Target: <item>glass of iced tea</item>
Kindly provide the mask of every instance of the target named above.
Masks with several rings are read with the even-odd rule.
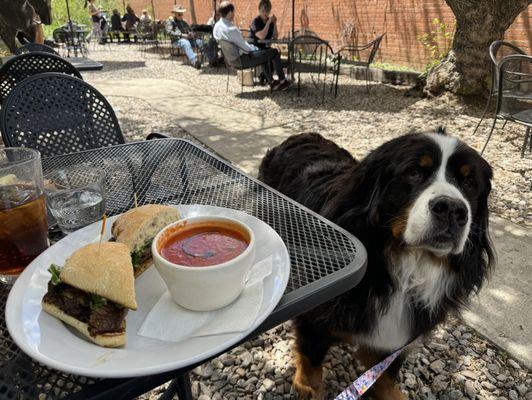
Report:
[[[28,264],[37,256],[48,247],[48,227],[46,215],[45,196],[43,190],[43,178],[40,155],[37,150],[25,148],[0,148],[0,282],[4,284],[12,284]]]

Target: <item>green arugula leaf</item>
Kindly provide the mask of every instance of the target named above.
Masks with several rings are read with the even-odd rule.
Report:
[[[107,304],[107,299],[104,298],[95,294],[91,294],[90,297],[90,306],[91,310],[95,310]]]
[[[51,264],[49,268],[48,267],[48,272],[50,272],[51,276],[51,282],[53,285],[57,285],[60,283],[61,283],[60,277],[61,267],[55,264]]]
[[[132,253],[131,252],[132,263],[134,267],[137,267],[140,261],[142,252],[142,248],[141,250],[138,250]]]

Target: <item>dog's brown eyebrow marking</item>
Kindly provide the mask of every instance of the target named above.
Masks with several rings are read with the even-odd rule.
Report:
[[[465,177],[467,177],[471,172],[471,165],[467,164],[465,164],[460,167],[460,174]]]
[[[424,168],[429,168],[433,166],[433,159],[428,155],[424,155],[420,158],[419,162],[419,165]]]

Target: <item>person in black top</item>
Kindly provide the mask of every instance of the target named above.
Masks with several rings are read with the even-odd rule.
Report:
[[[117,40],[119,43],[120,41],[120,32],[124,30],[122,26],[121,20],[121,16],[117,8],[112,10],[111,23],[111,29],[114,36]]]
[[[140,20],[136,15],[133,9],[128,5],[126,8],[126,12],[123,16],[122,18],[122,22],[125,22],[125,26],[124,39],[126,42],[130,42],[129,34],[134,28],[135,26]],[[135,39],[136,41],[136,37],[135,35]]]
[[[272,7],[270,0],[260,0],[258,8],[259,12],[259,15],[255,17],[251,23],[249,37],[253,40],[253,44],[260,49],[266,49],[270,47],[268,44],[258,42],[261,40],[274,39],[278,38],[278,32],[276,22],[276,15],[270,15]],[[261,85],[265,85],[268,81],[267,76],[267,70],[266,66],[261,66],[261,72],[259,80]],[[270,70],[274,69],[270,65]]]
[[[268,48],[269,46],[263,43],[259,43],[259,40],[277,39],[278,35],[278,32],[276,24],[277,19],[275,15],[270,15],[272,7],[270,0],[260,0],[259,5],[259,15],[254,18],[250,26],[250,38],[253,39],[255,46],[262,49]]]

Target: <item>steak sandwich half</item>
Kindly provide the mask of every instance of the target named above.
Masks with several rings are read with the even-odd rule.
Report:
[[[134,280],[132,264],[128,247],[122,243],[102,242],[87,245],[76,251],[67,259],[63,268],[52,264],[48,271],[53,275],[48,284],[48,291],[42,299],[42,306],[44,310],[53,316],[72,326],[93,342],[103,347],[116,347],[124,345],[126,341],[126,315],[129,309],[135,310],[137,306],[135,296]]]
[[[145,271],[152,263],[151,244],[156,235],[166,226],[180,219],[179,212],[174,207],[170,206],[154,204],[150,204],[134,208],[126,212],[116,219],[112,226],[111,232],[116,242],[124,243],[128,246],[131,256],[135,277],[137,277]]]

